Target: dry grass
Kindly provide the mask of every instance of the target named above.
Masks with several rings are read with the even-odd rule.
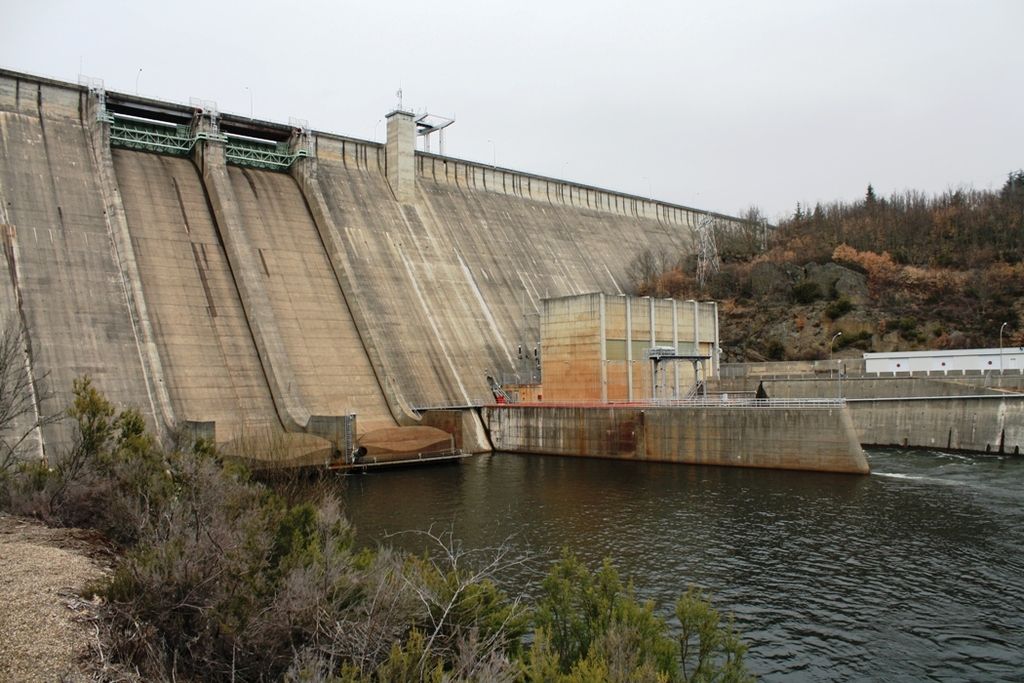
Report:
[[[96,581],[108,571],[110,555],[95,542],[94,533],[76,529],[55,529],[27,519],[0,514],[0,620],[0,681],[23,681],[88,680],[87,667],[82,661],[96,637],[90,622],[94,606],[77,597],[86,585]]]

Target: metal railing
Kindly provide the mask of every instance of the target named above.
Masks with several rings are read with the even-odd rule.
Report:
[[[666,399],[623,401],[577,400],[557,400],[537,402],[520,402],[501,404],[492,402],[468,404],[437,405],[415,408],[419,412],[432,410],[455,409],[470,409],[486,407],[531,408],[600,408],[604,409],[625,408],[737,408],[760,409],[813,408],[829,409],[840,408],[847,403],[846,399],[834,398],[775,398],[759,399],[746,395],[713,395],[684,399]]]
[[[298,158],[311,156],[307,144],[295,147],[286,142],[262,141],[207,131],[197,131],[195,126],[166,124],[105,112],[101,120],[110,123],[111,146],[177,156],[189,156],[198,140],[208,140],[225,143],[225,157],[227,162],[234,165],[278,171],[288,169]]]
[[[854,403],[883,402],[908,401],[938,401],[971,400],[979,399],[990,400],[1024,399],[1024,393],[1007,391],[1002,393],[959,395],[921,396],[887,397],[862,397],[845,399],[849,402]]]
[[[197,139],[188,125],[163,125],[133,120],[115,115],[107,118],[111,125],[110,138],[113,146],[136,150],[154,152],[178,156],[187,156],[193,148]]]
[[[287,142],[275,143],[244,139],[229,135],[225,149],[225,155],[228,162],[240,166],[272,170],[286,170],[299,158],[309,156],[309,150],[305,148],[292,149]]]
[[[648,405],[654,407],[717,407],[740,408],[834,408],[841,407],[846,404],[846,400],[841,398],[760,398],[737,396],[716,396],[710,395],[678,400],[660,400],[643,402],[639,405]]]
[[[1024,375],[1024,369],[1017,368],[981,370],[930,370],[869,372],[847,368],[843,380],[862,380],[923,378],[949,380],[1008,377],[1013,378]],[[764,373],[760,372],[744,373],[738,369],[741,364],[734,364],[734,368],[727,369],[724,365],[716,380],[785,380],[810,381],[836,378],[838,374],[832,375],[826,365],[807,372],[792,372]],[[838,361],[833,368],[838,371]]]
[[[372,468],[434,463],[456,460],[470,457],[472,453],[456,448],[446,449],[446,450],[429,453],[415,453],[404,457],[392,459],[379,459],[374,456],[364,456],[353,459],[339,459],[327,465],[329,469],[341,471],[358,471]]]

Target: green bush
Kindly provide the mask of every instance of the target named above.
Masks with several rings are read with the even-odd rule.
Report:
[[[653,602],[638,602],[631,585],[624,585],[615,569],[607,559],[596,573],[591,573],[572,553],[565,552],[543,583],[543,592],[535,611],[535,639],[526,659],[526,681],[703,681],[707,680],[738,681],[752,680],[743,663],[744,648],[731,623],[724,624],[703,593],[692,586],[678,601],[674,612],[681,626],[676,637],[671,634],[664,619],[655,614]]]
[[[898,318],[889,318],[884,322],[886,330],[893,330],[898,332],[905,339],[909,341],[924,341],[927,335],[922,332],[919,328],[919,322],[917,318],[913,316],[902,316]]]
[[[850,301],[844,297],[840,297],[827,305],[825,309],[825,314],[831,321],[839,318],[851,311],[854,307]]]
[[[815,281],[805,280],[795,285],[794,285],[791,291],[791,295],[794,301],[801,304],[808,304],[818,300],[821,296],[821,291],[819,286]]]
[[[912,334],[916,335],[918,324],[917,318],[910,316],[898,318],[896,326],[900,331],[901,333],[908,334]]]
[[[772,339],[766,344],[765,354],[768,360],[779,361],[785,360],[785,348],[781,341],[777,339]]]
[[[870,331],[862,330],[862,331],[844,335],[837,338],[835,342],[835,348],[837,350],[849,347],[853,347],[866,350],[870,347],[873,335]]]

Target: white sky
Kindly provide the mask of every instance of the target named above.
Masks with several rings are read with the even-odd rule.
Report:
[[[859,198],[870,181],[880,194],[911,188],[935,193],[952,187],[999,188],[1009,171],[1024,167],[1024,0],[825,0],[628,2],[505,0],[338,2],[148,2],[0,0],[0,66],[76,82],[79,72],[103,79],[109,88],[139,94],[185,102],[192,96],[215,100],[222,110],[248,115],[251,101],[255,116],[286,123],[290,115],[308,120],[313,128],[364,138],[384,139],[383,115],[396,106],[395,90],[402,86],[405,107],[458,117],[448,133],[447,154],[731,214],[755,203],[774,219],[801,203]]]

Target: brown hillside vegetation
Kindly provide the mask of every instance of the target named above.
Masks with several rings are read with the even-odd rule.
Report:
[[[1005,321],[1004,345],[1022,345],[1021,322],[1024,318],[1024,171],[1015,171],[999,191],[953,190],[934,197],[911,191],[880,199],[869,185],[862,201],[819,204],[809,211],[797,204],[794,214],[774,228],[768,227],[756,209],[747,210],[742,228],[715,228],[721,267],[701,289],[696,282],[696,257],[645,252],[635,257],[629,270],[634,294],[719,299],[723,349],[726,361],[812,359],[828,358],[830,338],[837,332],[844,332],[835,342],[836,355],[856,355],[862,352],[938,348],[965,348],[997,345],[999,329]]]

